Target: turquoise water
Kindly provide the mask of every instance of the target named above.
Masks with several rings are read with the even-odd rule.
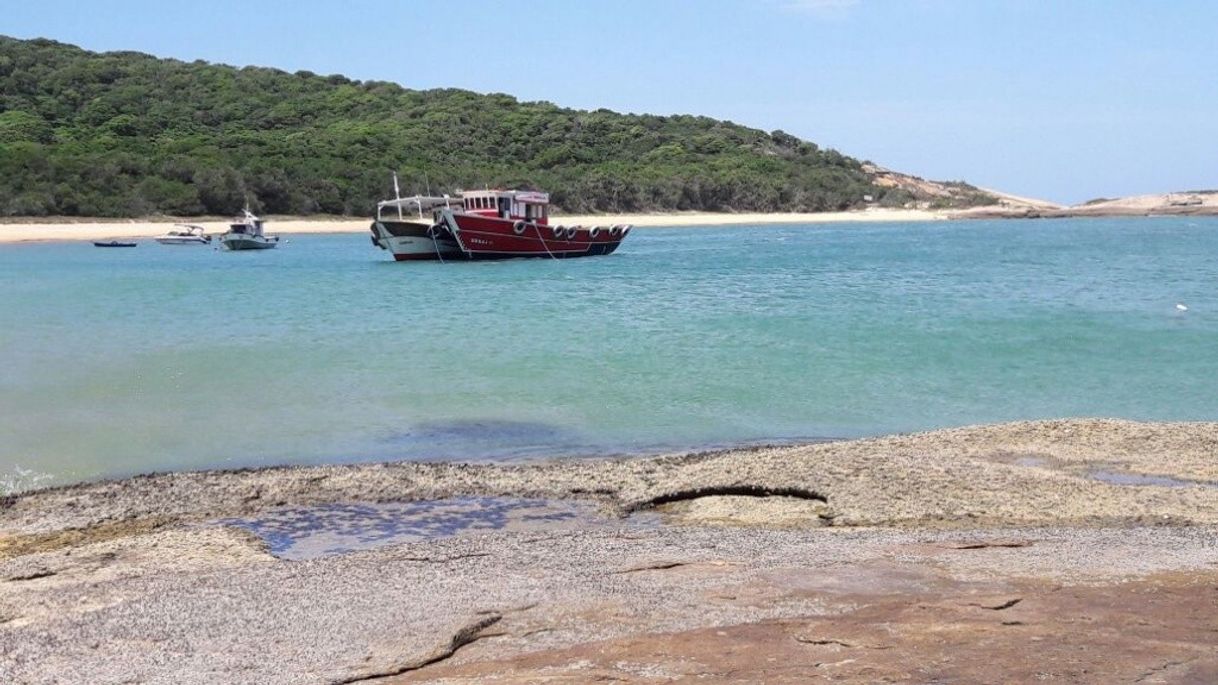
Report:
[[[1150,419],[1218,419],[1218,219],[1154,218],[636,230],[613,256],[556,262],[536,260],[445,265],[393,263],[363,235],[298,236],[273,251],[233,253],[144,242],[134,250],[102,250],[87,244],[27,244],[0,246],[0,477],[11,488],[44,475],[57,482],[156,470],[391,459],[471,459],[634,452],[777,440],[868,435],[1022,418],[1095,415]]]

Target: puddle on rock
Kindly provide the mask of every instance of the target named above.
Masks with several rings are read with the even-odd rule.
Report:
[[[283,559],[303,560],[423,540],[496,531],[545,531],[582,529],[645,528],[659,525],[659,516],[645,514],[623,519],[606,516],[594,503],[583,501],[479,497],[462,497],[437,500],[391,503],[354,503],[285,508],[267,512],[255,517],[222,519],[215,523],[235,526],[251,531],[266,541],[272,554]]]
[[[1182,479],[1169,476],[1134,473],[1100,469],[1093,469],[1086,473],[1089,478],[1113,485],[1130,486],[1200,487],[1218,488],[1218,482]]]

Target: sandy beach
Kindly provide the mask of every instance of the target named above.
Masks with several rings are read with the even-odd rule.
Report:
[[[721,213],[699,212],[605,215],[554,215],[551,223],[584,226],[623,224],[649,228],[703,226],[850,223],[869,222],[923,222],[948,220],[1152,216],[1212,216],[1218,214],[1218,192],[1168,193],[1098,201],[1076,206],[1065,206],[1046,201],[989,191],[999,197],[1002,204],[951,210],[870,208],[856,211],[805,213]],[[132,220],[53,217],[48,219],[14,218],[0,220],[0,244],[17,242],[149,238],[164,234],[177,222],[202,225],[208,234],[221,234],[227,229],[228,218],[222,217],[183,218],[157,217]],[[371,218],[335,217],[292,217],[268,216],[267,229],[271,234],[363,233],[368,231]]]
[[[1011,423],[853,441],[643,458],[544,461],[517,465],[399,463],[164,474],[30,492],[0,500],[0,676],[6,682],[344,683],[474,682],[684,682],[801,682],[825,676],[848,682],[905,681],[1211,682],[1218,672],[1218,633],[1212,621],[1218,589],[1218,424],[1076,420]],[[488,528],[295,561],[276,557],[272,543],[230,523],[288,509],[315,512],[291,529],[301,533],[340,503],[362,503],[355,516],[379,503],[470,497],[531,497],[592,506],[603,524]]]
[[[871,209],[862,211],[813,213],[693,213],[614,215],[572,215],[551,217],[554,223],[587,226],[621,224],[648,227],[831,223],[840,222],[897,222],[942,220],[949,217],[944,213],[927,210],[904,210]],[[34,220],[14,220],[0,223],[0,243],[54,240],[93,240],[127,238],[149,238],[164,234],[177,222],[202,225],[208,234],[219,234],[227,230],[227,218],[208,217],[199,219],[166,217],[135,220],[62,219]],[[367,233],[372,219],[344,217],[316,218],[270,216],[266,218],[268,233],[286,235],[318,233]]]

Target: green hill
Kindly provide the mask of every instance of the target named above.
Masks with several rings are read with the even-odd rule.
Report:
[[[770,133],[704,117],[635,115],[565,109],[546,102],[522,102],[503,94],[483,95],[461,90],[410,90],[395,84],[254,67],[243,68],[159,58],[135,52],[96,53],[48,40],[20,40],[0,36],[0,216],[62,215],[109,216],[225,214],[237,211],[248,198],[255,211],[286,214],[369,214],[376,200],[391,194],[390,172],[398,172],[405,192],[424,191],[425,178],[433,192],[485,185],[548,188],[556,204],[568,211],[726,210],[773,211],[840,210],[863,205],[866,195],[881,205],[900,206],[920,198],[916,190],[882,184],[859,161],[779,131]],[[989,198],[963,184],[947,198],[933,198],[938,206],[976,204]]]

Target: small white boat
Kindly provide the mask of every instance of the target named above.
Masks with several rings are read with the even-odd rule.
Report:
[[[230,225],[229,231],[223,234],[220,239],[221,245],[230,250],[243,250],[268,249],[276,247],[279,241],[279,236],[265,236],[263,230],[263,221],[247,209],[243,210],[243,216],[236,219]]]
[[[161,236],[155,238],[156,242],[167,245],[191,245],[195,244],[204,245],[211,243],[212,237],[204,234],[204,227],[190,224],[175,224],[175,229]]]

